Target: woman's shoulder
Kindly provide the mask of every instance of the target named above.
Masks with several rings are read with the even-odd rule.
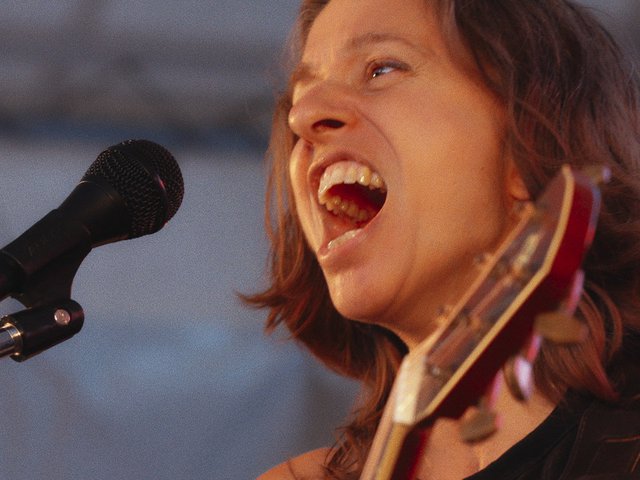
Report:
[[[320,480],[324,478],[324,471],[323,467],[331,450],[328,448],[323,448],[310,451],[286,461],[272,468],[257,478],[256,480]]]

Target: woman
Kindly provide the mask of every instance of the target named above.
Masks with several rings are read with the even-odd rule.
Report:
[[[611,38],[586,11],[564,0],[398,0],[305,0],[300,11],[294,66],[288,88],[276,111],[270,152],[273,160],[269,204],[273,204],[271,287],[249,301],[269,309],[268,329],[282,323],[329,368],[362,381],[363,395],[334,448],[311,452],[279,466],[259,478],[358,478],[403,354],[434,333],[440,306],[454,303],[475,276],[474,257],[495,249],[514,226],[518,204],[535,199],[563,164],[608,166],[613,179],[602,188],[603,202],[595,239],[584,265],[586,280],[577,315],[590,331],[586,341],[570,346],[544,344],[535,366],[535,390],[531,403],[520,404],[504,392],[497,401],[504,418],[503,428],[485,442],[469,445],[457,440],[455,421],[438,420],[425,451],[419,478],[532,479],[580,478],[601,473],[602,478],[636,478],[640,473],[638,442],[640,416],[638,402],[638,334],[640,327],[640,188],[637,163],[640,159],[640,130],[637,83]],[[595,419],[611,418],[611,434],[595,440]]]

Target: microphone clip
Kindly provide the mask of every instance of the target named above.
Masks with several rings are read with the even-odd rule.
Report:
[[[78,220],[66,217],[57,209],[52,211],[14,241],[0,250],[0,301],[10,295],[27,307],[36,307],[50,303],[60,299],[70,298],[73,279],[82,262],[91,250],[91,238],[89,233]]]
[[[12,359],[21,362],[28,359],[41,352],[70,338],[81,330],[84,320],[84,313],[82,307],[75,300],[68,299],[41,306],[27,309],[4,317],[0,320],[0,357],[10,355]]]

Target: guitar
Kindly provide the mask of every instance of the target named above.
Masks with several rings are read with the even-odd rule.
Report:
[[[359,480],[411,480],[415,478],[430,429],[439,417],[458,418],[481,398],[505,363],[514,367],[513,358],[530,367],[542,337],[561,342],[579,341],[585,333],[585,327],[572,317],[581,293],[583,276],[580,269],[583,257],[593,238],[601,198],[595,182],[606,180],[607,170],[600,171],[593,175],[573,171],[565,165],[535,203],[527,203],[523,208],[517,225],[494,253],[483,258],[477,278],[455,306],[444,309],[438,321],[438,330],[406,355],[402,362],[361,476]],[[493,425],[481,419],[468,425],[467,440],[474,441],[492,433]],[[520,385],[521,395],[526,398],[526,385]],[[516,374],[508,383],[518,383],[519,379]],[[528,349],[523,358],[519,353]]]

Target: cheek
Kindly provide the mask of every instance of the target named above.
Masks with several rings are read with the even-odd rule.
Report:
[[[295,146],[290,157],[288,167],[289,182],[292,190],[296,213],[306,238],[310,242],[311,224],[311,215],[310,194],[309,192],[306,173],[308,168],[308,162],[305,158],[305,147],[300,140]]]
[[[306,171],[304,158],[305,148],[302,141],[298,141],[295,145],[289,158],[288,167],[289,180],[297,207],[300,201],[304,189],[306,185],[306,176],[304,172]]]

